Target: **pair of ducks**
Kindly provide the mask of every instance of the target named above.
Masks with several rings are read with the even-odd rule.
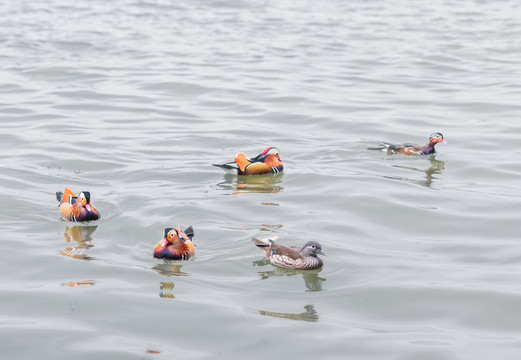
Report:
[[[178,228],[167,228],[164,232],[164,237],[157,245],[154,250],[154,257],[172,260],[187,260],[195,254],[195,246],[191,240],[194,234],[192,226],[187,228],[184,232]],[[69,189],[66,186],[64,192],[57,192],[56,196],[59,203],[59,211],[61,218],[70,221],[76,221],[80,222],[98,220],[101,216],[98,210],[91,204],[89,191],[83,191],[77,196]]]
[[[293,246],[285,246],[276,244],[272,239],[259,239],[253,238],[252,242],[259,248],[264,251],[266,256],[273,265],[295,269],[308,270],[317,269],[323,267],[323,262],[317,255],[325,255],[320,244],[316,241],[309,241],[301,248]],[[277,174],[283,171],[283,167],[279,150],[274,147],[269,147],[253,158],[248,158],[242,153],[237,154],[233,162],[213,165],[221,168],[228,172],[238,175],[244,175]],[[165,228],[163,239],[156,245],[153,257],[170,260],[186,260],[195,255],[195,246],[192,240],[194,233],[192,226],[189,226],[183,233],[178,226],[174,228]],[[66,187],[64,193],[56,192],[57,198],[60,203],[60,217],[70,221],[87,221],[99,219],[100,214],[90,202],[90,193],[86,191],[81,192],[78,197]],[[428,144],[424,146],[408,143],[398,145],[387,143],[382,143],[376,147],[367,149],[385,151],[390,155],[394,154],[413,155],[427,155],[435,153],[435,145],[440,142],[446,144],[442,133],[434,133],[430,136]]]
[[[316,241],[309,241],[301,248],[276,244],[273,239],[259,239],[253,238],[252,241],[256,246],[265,252],[266,257],[270,260],[271,264],[292,269],[309,270],[321,268],[323,265],[323,260],[317,257],[318,254],[325,255],[322,250],[321,245]],[[156,246],[154,250],[154,257],[157,258],[171,260],[186,260],[195,255],[195,246],[192,240],[194,233],[192,226],[189,226],[183,233],[180,229],[178,224],[177,228],[167,228],[164,232],[164,237]]]
[[[237,154],[233,161],[225,164],[212,164],[223,169],[227,172],[236,175],[256,175],[273,173],[277,174],[283,171],[283,166],[279,150],[274,147],[269,147],[257,156],[248,159],[243,153]],[[430,135],[428,143],[423,146],[411,143],[406,143],[398,145],[384,142],[375,147],[367,148],[371,150],[380,150],[385,151],[390,155],[396,154],[409,155],[429,155],[435,153],[435,145],[440,143],[446,144],[443,135],[438,132]]]
[[[252,241],[255,245],[264,251],[266,256],[272,264],[288,268],[306,270],[317,269],[323,267],[323,261],[317,257],[317,254],[325,255],[322,250],[321,245],[315,241],[310,241],[301,248],[293,246],[285,246],[276,244],[272,239],[259,239],[253,238]],[[181,231],[178,224],[177,228],[166,228],[164,231],[164,237],[156,246],[154,250],[154,257],[157,258],[171,260],[186,260],[195,255],[195,246],[192,240],[194,233],[192,226],[189,226],[186,230]]]

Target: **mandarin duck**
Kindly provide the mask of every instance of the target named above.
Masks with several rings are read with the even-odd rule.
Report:
[[[443,135],[440,133],[433,133],[429,138],[428,144],[424,146],[420,146],[416,144],[408,143],[397,145],[392,144],[388,143],[382,143],[377,147],[369,148],[367,149],[374,150],[379,150],[386,151],[390,155],[394,154],[413,155],[429,155],[435,153],[435,145],[440,142],[446,144]]]
[[[177,228],[166,228],[164,231],[164,237],[156,246],[153,253],[155,258],[171,260],[186,260],[195,255],[195,246],[192,240],[194,233],[192,226],[189,226],[183,233],[180,229],[178,224]]]
[[[90,192],[86,191],[80,192],[78,197],[69,189],[65,187],[64,193],[60,192],[56,192],[57,200],[60,202],[59,207],[59,212],[61,217],[66,220],[83,222],[84,221],[96,220],[100,218],[100,214],[96,208],[90,203]]]
[[[245,154],[239,152],[235,157],[233,162],[229,162],[224,164],[211,164],[218,167],[219,167],[232,174],[239,175],[256,175],[272,173],[277,174],[283,171],[283,166],[279,150],[274,147],[268,147],[260,154],[252,158],[247,158]]]
[[[252,241],[257,247],[264,251],[271,264],[287,268],[302,270],[312,270],[320,268],[323,266],[323,261],[317,257],[317,254],[324,255],[321,245],[316,241],[309,241],[301,248],[294,246],[285,246],[276,244],[272,239],[259,239],[253,238]]]

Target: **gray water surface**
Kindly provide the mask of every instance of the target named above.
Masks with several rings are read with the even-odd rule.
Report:
[[[2,359],[269,359],[291,358],[416,359],[519,359],[521,351],[520,141],[521,87],[521,9],[517,1],[301,1],[107,1],[72,2],[63,0],[11,1],[0,3],[0,215],[0,352]],[[301,245],[310,240],[319,240],[326,254],[322,271],[302,272],[272,267],[249,241],[253,237],[277,237],[280,244]],[[238,151],[253,157],[270,145],[279,147],[285,168],[284,175],[244,178],[226,175],[210,164],[231,161]],[[181,263],[153,259],[152,251],[166,227],[195,227],[196,258]],[[66,186],[77,192],[88,189],[103,219],[86,225],[60,221],[55,194]],[[425,143],[431,132],[442,132],[449,144],[437,146],[438,154],[428,157],[398,157],[365,149],[382,141]]]

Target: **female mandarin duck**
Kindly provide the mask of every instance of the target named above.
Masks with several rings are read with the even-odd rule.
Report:
[[[317,257],[317,254],[324,255],[321,245],[316,241],[309,241],[301,248],[294,246],[285,246],[276,244],[272,239],[259,239],[253,238],[252,241],[256,246],[265,251],[266,257],[270,260],[271,264],[287,268],[302,270],[312,270],[320,268],[323,266],[323,261]]]
[[[260,154],[252,158],[248,159],[244,153],[238,153],[232,162],[221,164],[212,164],[215,166],[223,168],[226,171],[238,175],[256,175],[272,173],[277,174],[283,171],[282,161],[280,157],[280,153],[278,149],[274,147],[268,147]]]
[[[180,229],[178,224],[177,228],[166,228],[164,231],[164,237],[156,246],[153,253],[155,258],[171,260],[186,260],[195,255],[195,246],[192,241],[194,234],[192,226],[189,226],[183,233]]]
[[[65,187],[64,193],[56,192],[57,199],[60,203],[59,208],[60,215],[63,219],[71,221],[87,221],[99,219],[100,215],[97,209],[90,203],[90,192],[86,191],[80,192],[79,197],[78,197],[69,189]]]
[[[434,133],[430,136],[428,144],[424,146],[420,146],[416,144],[407,143],[399,145],[396,145],[388,143],[382,143],[377,147],[371,148],[367,149],[374,150],[379,150],[386,151],[390,155],[394,154],[413,155],[429,155],[435,153],[435,145],[440,142],[446,144],[443,135],[440,133]]]

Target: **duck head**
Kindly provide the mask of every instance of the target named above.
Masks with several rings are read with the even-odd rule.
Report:
[[[163,245],[167,246],[166,245],[174,243],[177,241],[180,241],[184,243],[186,240],[190,241],[190,239],[185,233],[180,230],[179,225],[177,225],[177,228],[165,228],[164,232]]]
[[[308,241],[303,247],[300,252],[303,257],[312,256],[317,258],[317,254],[324,255],[321,245],[316,241]]]
[[[442,134],[438,132],[439,133],[434,133],[430,135],[429,140],[429,145],[434,145],[440,142],[444,144],[446,144],[446,142]]]
[[[280,152],[278,148],[274,147],[268,147],[261,153],[259,157],[266,163],[271,162],[282,162],[282,161],[280,157]]]
[[[89,212],[93,210],[92,209],[90,202],[90,192],[86,191],[82,191],[79,195],[77,201],[79,201],[82,206],[86,208]]]

